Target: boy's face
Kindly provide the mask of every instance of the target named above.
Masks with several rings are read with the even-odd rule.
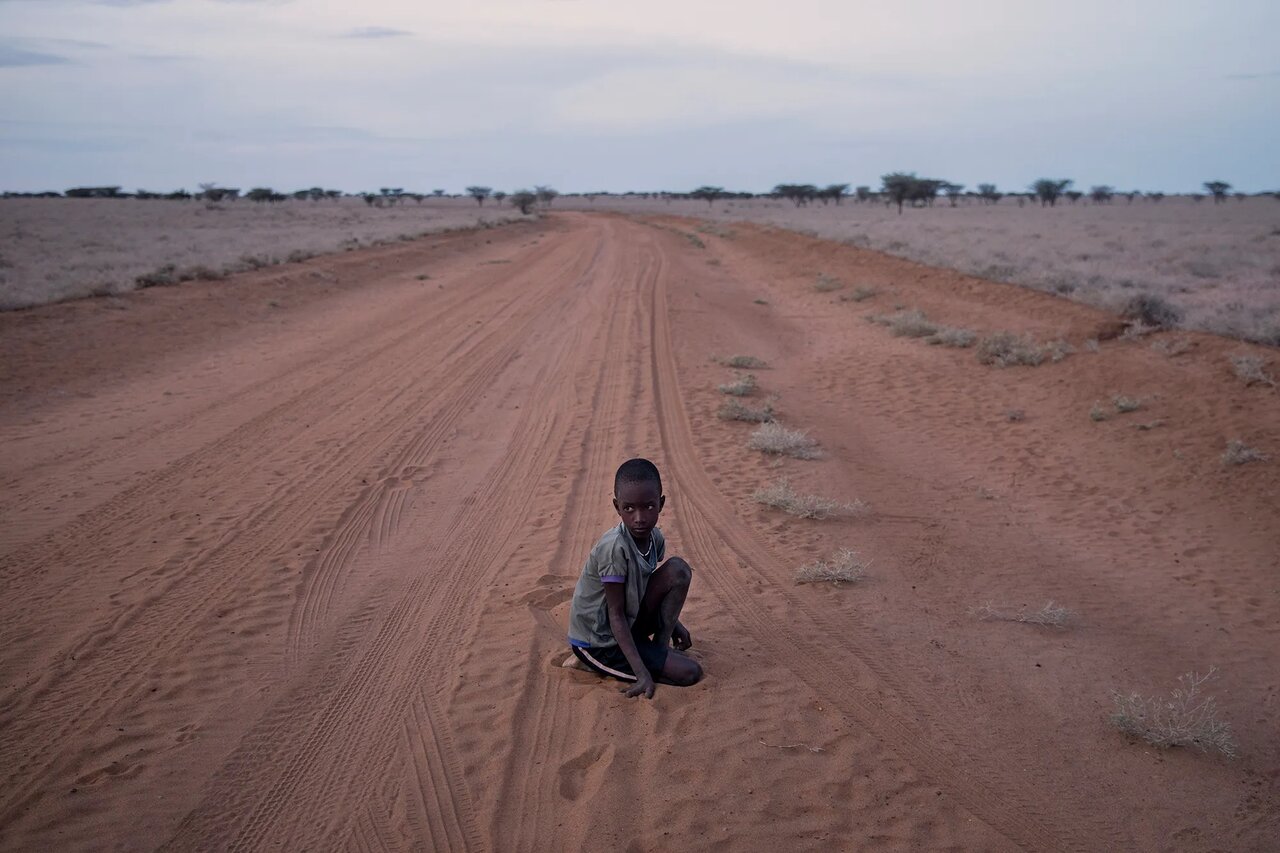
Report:
[[[661,495],[658,484],[650,482],[622,482],[616,491],[613,505],[635,541],[642,544],[647,542],[665,502],[665,496]]]

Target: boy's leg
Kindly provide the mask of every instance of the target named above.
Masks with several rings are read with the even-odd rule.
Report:
[[[652,634],[653,642],[665,649],[670,649],[672,638],[691,583],[693,571],[686,561],[678,557],[672,557],[657,568],[651,577],[633,627],[633,635],[647,639]],[[654,676],[667,683],[685,686],[695,684],[702,676],[701,666],[695,660],[676,650],[670,650],[659,672],[654,672]]]
[[[692,580],[692,568],[681,557],[672,557],[659,566],[651,576],[633,627],[633,633],[650,636],[660,645],[669,646]]]

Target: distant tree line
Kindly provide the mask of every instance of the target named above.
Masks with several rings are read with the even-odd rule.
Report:
[[[769,198],[789,201],[799,208],[818,202],[840,206],[847,200],[860,204],[885,204],[902,212],[905,207],[931,207],[944,195],[952,208],[963,203],[997,204],[1003,199],[1012,199],[1020,206],[1037,201],[1041,207],[1055,207],[1062,199],[1073,205],[1085,198],[1095,205],[1112,204],[1118,196],[1132,204],[1137,198],[1156,203],[1167,197],[1164,192],[1119,191],[1108,185],[1093,185],[1087,193],[1073,189],[1072,179],[1039,178],[1023,192],[1002,192],[992,183],[978,183],[975,190],[966,191],[965,185],[938,178],[919,177],[915,172],[893,172],[883,175],[878,190],[864,184],[851,189],[850,184],[779,183],[768,193],[733,191],[714,185],[704,185],[687,192],[653,191],[614,193],[603,191],[572,194],[590,201],[603,197],[675,200],[690,199],[706,201],[709,206],[722,200]],[[500,205],[505,201],[526,215],[539,205],[549,207],[560,193],[552,187],[540,185],[507,193],[481,184],[467,186],[463,195],[450,195],[443,189],[432,189],[429,194],[391,187],[353,194],[317,186],[285,193],[266,187],[255,187],[243,192],[238,188],[220,187],[213,183],[200,183],[195,193],[181,189],[170,192],[156,192],[140,189],[127,193],[119,186],[86,186],[70,188],[62,192],[3,192],[3,198],[75,198],[203,201],[210,204],[240,200],[271,204],[289,201],[334,201],[346,197],[359,197],[372,207],[392,207],[411,200],[420,205],[425,199],[471,197],[480,207],[490,198]],[[1196,202],[1212,196],[1216,205],[1232,197],[1242,201],[1248,194],[1232,191],[1231,183],[1216,180],[1203,182],[1204,192],[1189,195]],[[1280,199],[1279,190],[1254,194]]]

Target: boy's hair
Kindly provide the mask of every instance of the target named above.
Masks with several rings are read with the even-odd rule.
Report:
[[[660,495],[662,491],[662,486],[660,473],[655,465],[647,459],[639,458],[633,458],[623,463],[619,468],[615,476],[614,489],[615,496],[623,483],[644,483],[651,482],[656,484]]]

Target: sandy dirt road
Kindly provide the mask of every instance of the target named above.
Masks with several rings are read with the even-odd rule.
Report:
[[[1267,849],[1280,832],[1280,481],[1274,461],[1224,467],[1219,456],[1231,437],[1280,455],[1280,394],[1233,379],[1225,357],[1242,345],[1190,334],[1179,356],[1120,339],[1035,369],[984,368],[967,352],[894,337],[862,318],[903,303],[951,324],[1083,341],[1106,333],[1110,318],[1060,300],[765,228],[698,235],[684,222],[562,213],[540,222],[355,252],[236,278],[0,316],[0,779],[0,849],[234,850],[927,849]],[[590,674],[562,669],[567,601],[588,548],[611,522],[610,476],[630,455],[654,458],[666,476],[668,542],[696,568],[686,619],[709,677],[693,689],[660,688],[653,702],[629,701]],[[1214,690],[1240,745],[1237,759],[1133,744],[1107,725],[1111,688],[1166,692],[1183,671],[1220,667]],[[720,357],[739,352],[770,362],[757,376],[788,425],[807,429],[825,448],[818,461],[768,459],[744,447],[750,426],[718,420]],[[871,505],[864,517],[804,522],[755,505],[750,494],[783,475],[801,490]],[[796,567],[846,545],[872,561],[868,580],[842,589],[793,584]],[[1078,614],[1066,629],[979,620],[971,612],[984,603],[1036,609],[1051,598]],[[1141,398],[1142,411],[1092,422],[1089,405],[1118,391]],[[879,290],[861,303],[812,288],[820,272]]]

